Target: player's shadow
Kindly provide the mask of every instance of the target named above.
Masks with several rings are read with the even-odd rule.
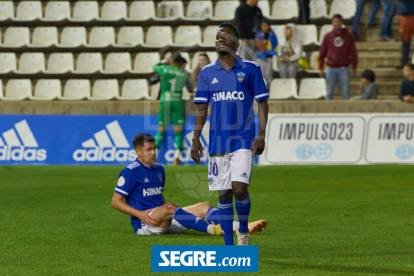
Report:
[[[298,264],[290,263],[275,261],[269,261],[269,263],[275,264],[281,266],[285,268],[293,268],[307,270],[316,270],[330,272],[344,272],[353,273],[376,274],[380,274],[401,275],[414,275],[414,271],[392,269],[372,267],[359,267],[339,265],[324,265],[302,264]]]

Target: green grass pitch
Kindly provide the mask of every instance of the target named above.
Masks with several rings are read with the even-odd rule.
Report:
[[[259,275],[414,275],[414,179],[413,166],[271,166],[254,168],[250,191],[252,202],[251,220],[266,219],[269,227],[259,235],[251,237],[251,242],[259,247]],[[110,202],[121,167],[31,166],[0,167],[0,275],[48,275],[152,275],[150,263],[151,245],[223,245],[222,237],[215,237],[193,231],[183,235],[139,236],[134,234],[127,216],[113,209]],[[182,206],[194,204],[201,201],[182,192],[175,179],[175,173],[207,173],[206,166],[179,167],[166,167],[167,184],[164,195],[167,200]],[[177,273],[173,275],[197,275],[197,273]],[[217,198],[209,202],[217,207]]]

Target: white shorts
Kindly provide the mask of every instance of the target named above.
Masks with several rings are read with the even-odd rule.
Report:
[[[180,234],[189,229],[183,226],[174,219],[173,218],[170,227],[166,228],[161,228],[148,225],[147,225],[142,222],[141,223],[141,228],[137,230],[137,234],[140,235],[151,235],[172,234]],[[154,208],[149,214],[151,215],[152,213],[156,208]]]
[[[231,153],[226,153],[220,156],[214,155],[209,157],[208,174],[209,190],[228,190],[232,189],[232,181],[242,182],[249,185],[252,170],[253,162],[252,155],[252,151],[247,149],[241,149]]]

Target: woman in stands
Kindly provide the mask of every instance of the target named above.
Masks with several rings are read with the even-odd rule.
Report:
[[[296,78],[296,75],[300,68],[298,61],[302,55],[302,44],[300,40],[296,35],[296,29],[294,24],[287,24],[285,31],[286,42],[279,46],[279,55],[278,59],[280,75],[280,78]]]
[[[193,86],[193,87],[197,87],[197,83],[198,77],[202,68],[207,65],[211,63],[211,62],[207,54],[205,53],[201,53],[199,56],[198,60],[198,64],[196,68],[194,68],[192,73],[191,76],[191,82]]]

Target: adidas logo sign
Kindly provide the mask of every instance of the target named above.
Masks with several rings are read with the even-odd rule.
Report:
[[[219,82],[215,77],[212,82],[212,84],[215,84]]]
[[[45,161],[47,157],[47,151],[44,149],[36,149],[39,147],[37,142],[26,120],[24,120],[15,124],[13,128],[2,133],[2,136],[0,136],[0,161],[12,160],[15,161]]]
[[[247,175],[245,171],[241,176],[242,177],[247,178]]]
[[[145,178],[144,182],[146,183],[151,182],[147,179],[149,178]]]
[[[73,154],[73,159],[78,162],[85,161],[93,162],[98,161],[112,162],[115,161],[121,162],[126,161],[134,161],[136,158],[136,154],[134,150],[129,150],[130,146],[117,120],[106,125],[106,128],[94,134],[94,137],[83,142],[82,145],[83,149],[77,149]]]

